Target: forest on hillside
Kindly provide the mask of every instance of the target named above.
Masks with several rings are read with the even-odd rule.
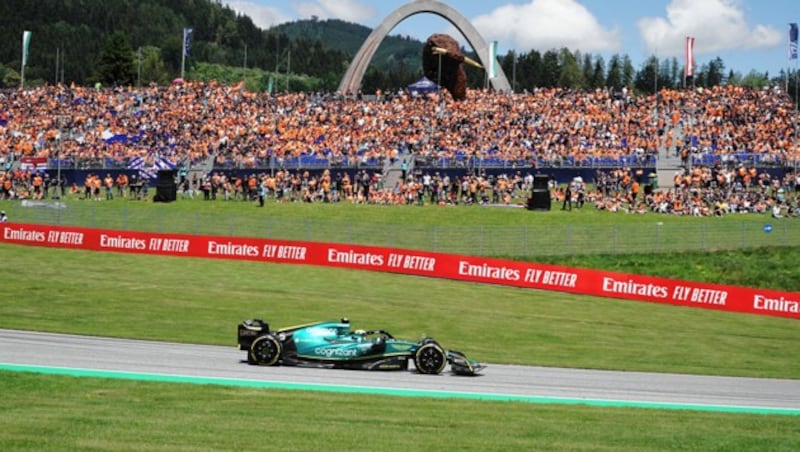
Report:
[[[219,2],[206,0],[4,0],[0,6],[0,83],[13,87],[14,75],[19,75],[21,59],[21,38],[24,30],[32,31],[25,77],[33,83],[52,83],[58,80],[68,83],[89,84],[96,82],[131,84],[136,82],[141,68],[143,82],[165,83],[180,73],[183,35],[183,28],[192,28],[187,67],[199,62],[241,68],[245,66],[283,72],[291,71],[312,76],[332,84],[336,83],[346,67],[347,57],[345,53],[324,47],[320,41],[301,38],[290,39],[287,35],[257,28],[250,18],[239,14]],[[121,79],[108,80],[101,69],[104,53],[125,51],[129,70],[120,72]]]

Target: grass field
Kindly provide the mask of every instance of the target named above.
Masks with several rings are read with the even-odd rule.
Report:
[[[429,333],[447,345],[485,362],[800,379],[800,325],[792,320],[376,273],[270,264],[97,253],[0,245],[0,273],[4,274],[0,327],[213,344],[233,344],[235,323],[259,315],[277,326],[349,315],[355,324],[381,327],[410,339]],[[182,386],[0,373],[5,408],[0,414],[0,449],[124,449],[195,450],[256,448],[327,449],[468,449],[491,450],[528,449],[658,449],[795,450],[800,446],[800,426],[793,417],[546,406],[511,403],[448,401]],[[744,252],[605,256],[576,254],[540,258],[551,262],[735,284],[756,275],[746,284],[797,291],[798,248],[770,248]],[[414,209],[364,206],[269,206],[260,212],[249,204],[193,202],[171,204],[185,217],[193,206],[200,218],[218,218],[217,226],[235,214],[261,225],[255,215],[304,219],[293,208],[313,219],[318,209],[338,222],[412,224],[417,214],[421,225],[448,227],[452,222],[477,227],[503,226],[533,215],[523,210],[439,209]],[[555,229],[559,222],[588,227],[600,221],[597,211],[577,214],[551,212],[544,215]],[[135,206],[146,216],[167,208],[140,202],[95,203],[110,218]],[[23,208],[0,203],[13,219],[21,218]],[[638,216],[615,216],[614,221],[643,222]],[[502,224],[494,215],[511,218]],[[664,219],[693,223],[695,219]],[[171,230],[165,221],[158,230]]]
[[[488,362],[590,368],[800,378],[800,360],[792,345],[800,340],[800,324],[795,320],[729,313],[453,281],[370,272],[289,265],[119,254],[0,245],[3,257],[4,291],[12,295],[0,307],[1,327],[148,339],[225,345],[234,343],[234,326],[244,318],[260,317],[277,326],[348,316],[355,324],[386,329],[401,337],[416,338],[429,333],[449,346]]]
[[[282,204],[270,200],[262,210],[248,202],[187,200],[166,204],[122,200],[109,201],[68,201],[64,209],[8,205],[9,216],[14,221],[137,230],[230,236],[266,237],[280,239],[376,245],[474,255],[537,259],[542,257],[598,254],[617,255],[636,253],[705,252],[785,247],[800,244],[800,219],[772,219],[767,215],[731,215],[719,218],[699,218],[652,214],[641,215],[601,212],[589,206],[566,213],[557,208],[551,211],[533,212],[518,208],[470,206],[445,207],[435,206],[373,206],[348,204]]]
[[[514,450],[653,450],[788,451],[800,449],[800,429],[796,416],[758,416],[659,410],[582,408],[514,403],[397,398],[393,397],[256,390],[192,385],[178,386],[158,383],[106,381],[100,379],[0,374],[0,391],[3,395],[3,408],[0,412],[0,446],[4,450],[146,450],[169,451],[236,450],[382,450],[442,451],[447,450],[505,451]]]

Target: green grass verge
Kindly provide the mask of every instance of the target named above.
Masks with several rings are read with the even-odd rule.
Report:
[[[800,360],[795,346],[800,340],[800,323],[795,320],[706,310],[453,281],[361,271],[248,262],[147,256],[2,245],[0,271],[6,278],[2,289],[8,296],[0,306],[0,327],[222,345],[235,344],[235,325],[244,318],[261,317],[276,327],[349,316],[356,327],[387,329],[399,337],[415,339],[428,334],[478,360],[500,363],[703,374],[800,378]]]
[[[250,389],[48,376],[0,372],[0,393],[4,394],[0,420],[0,449],[7,450],[405,450],[761,450],[797,450],[800,446],[800,427],[796,417],[660,410],[554,406],[507,402],[465,401]]]
[[[411,339],[430,333],[447,345],[486,362],[800,379],[800,324],[791,320],[395,275],[287,265],[111,254],[0,245],[0,274],[4,274],[0,327],[234,346],[235,324],[244,318],[260,316],[279,326],[348,315],[359,326],[384,328]],[[311,449],[515,450],[550,449],[662,450],[666,449],[797,450],[800,433],[794,417],[610,408],[575,407],[257,390],[0,373],[4,409],[0,411],[0,450],[148,449],[152,450]],[[566,253],[524,248],[506,234],[507,247],[477,249],[502,256],[695,280],[797,291],[800,254],[792,245],[797,223],[782,222],[770,236],[761,232],[765,217],[747,216],[703,220],[660,216],[611,215],[593,211],[533,213],[515,209],[294,205],[269,204],[263,210],[246,203],[193,201],[159,205],[118,200],[109,203],[70,202],[68,209],[28,208],[0,201],[13,220],[127,229],[326,240],[416,247],[422,237],[443,249],[448,242],[489,243],[480,239],[536,223],[535,235],[550,243],[563,236],[574,246]],[[637,243],[653,235],[634,235],[629,228],[650,228],[655,220],[675,230],[657,247]],[[752,237],[769,238],[771,248],[742,252],[676,253],[687,249],[716,250],[752,247]],[[577,242],[574,227],[597,231]],[[455,230],[467,234],[441,241]],[[623,254],[630,245],[641,254]]]
[[[655,254],[590,255],[554,256],[542,256],[532,260],[538,263],[558,264],[573,267],[590,268],[636,274],[641,274],[692,281],[788,291],[800,293],[800,246],[763,248],[734,251],[717,251],[713,253],[691,252]]]
[[[66,203],[67,208],[23,207],[16,203],[5,203],[12,221],[118,229],[230,236],[264,237],[278,239],[364,244],[484,256],[517,256],[523,258],[600,254],[611,255],[730,250],[794,246],[800,243],[800,222],[795,219],[772,220],[768,215],[732,215],[722,218],[698,218],[651,214],[642,215],[614,214],[598,211],[588,206],[580,210],[539,212],[518,209],[472,206],[443,207],[435,206],[373,206],[348,204],[282,204],[271,201],[262,209],[246,202],[187,200],[166,204],[121,200],[97,202],[72,200]],[[772,225],[771,233],[763,231],[766,224]]]

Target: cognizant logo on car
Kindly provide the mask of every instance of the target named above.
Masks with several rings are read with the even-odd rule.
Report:
[[[349,357],[353,357],[357,356],[357,349],[328,348],[319,347],[314,349],[314,353],[317,355],[321,355],[330,358],[335,357],[339,358],[340,357],[344,358]]]

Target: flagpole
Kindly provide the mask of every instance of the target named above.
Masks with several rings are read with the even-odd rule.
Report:
[[[658,74],[659,68],[658,70],[659,63],[657,53],[657,47],[655,50],[653,71],[654,71],[654,122],[658,125],[658,107],[659,109],[658,100]]]
[[[800,159],[800,141],[798,141],[797,132],[797,113],[798,115],[797,106],[798,102],[797,91],[797,60],[795,57],[794,70],[794,174],[797,179],[797,164]],[[790,79],[787,73],[786,80]],[[789,94],[788,92],[785,94]]]
[[[181,79],[184,79],[185,75],[185,66],[186,58],[188,53],[189,47],[190,34],[192,33],[193,29],[191,28],[183,28],[182,52],[181,63]]]
[[[514,94],[516,89],[516,75],[517,57],[515,49],[514,49],[512,55],[513,53],[512,70],[512,94]]]
[[[186,50],[185,48],[186,32],[184,29],[184,37],[182,49],[181,66],[181,71],[180,78],[184,80],[185,68]]]
[[[787,50],[788,48],[787,57],[787,71],[785,75],[785,91],[789,96],[789,71],[791,67],[791,61],[797,59],[797,40],[798,26],[796,22],[787,24],[789,25],[789,32],[787,38]]]
[[[795,91],[793,100],[794,104],[794,144],[793,165],[795,176],[797,175],[798,163],[800,159],[800,151],[798,139],[798,66],[797,62],[798,56],[798,24],[795,22],[789,24],[787,63],[787,70],[785,78],[786,86],[786,95],[791,98],[789,91],[789,72],[791,68],[791,61],[794,61],[794,75]]]
[[[23,43],[22,52],[21,67],[20,76],[21,80],[20,85],[20,89],[24,89],[25,67],[26,63],[26,59],[25,36],[25,32],[23,32]]]

